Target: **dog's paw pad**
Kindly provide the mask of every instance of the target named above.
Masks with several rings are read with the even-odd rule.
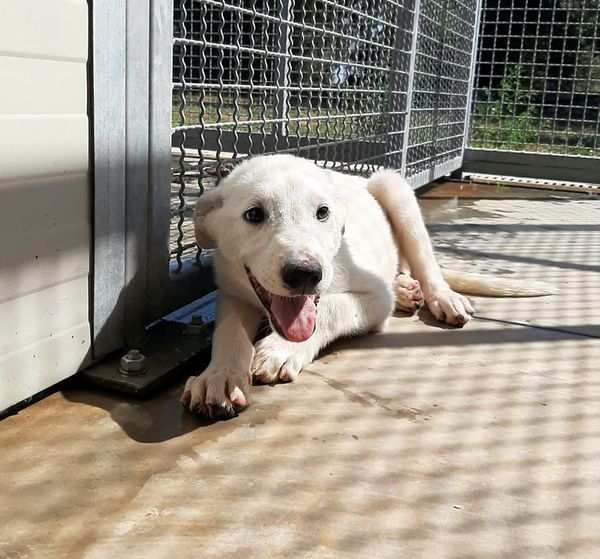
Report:
[[[286,362],[281,368],[279,372],[279,380],[286,383],[295,381],[298,377],[300,373],[300,370],[298,365],[294,363],[290,363]]]
[[[279,382],[289,383],[297,379],[304,364],[302,355],[291,349],[298,344],[280,343],[267,337],[259,342],[256,347],[255,355],[251,369],[252,376],[255,382],[263,384],[271,384]]]
[[[403,312],[413,313],[424,305],[424,297],[419,282],[406,274],[398,274],[395,279],[393,286],[396,299],[396,309]]]
[[[235,386],[229,395],[229,398],[234,407],[241,408],[246,407],[248,404],[246,397],[242,391],[239,387]]]
[[[434,316],[439,320],[453,326],[461,327],[470,321],[475,311],[473,306],[469,299],[463,295],[455,292],[448,288],[443,288],[436,291],[427,299],[427,305]]]
[[[248,399],[247,395],[249,383],[248,373],[240,374],[227,370],[216,370],[210,367],[202,375],[190,377],[187,381],[181,399],[182,404],[193,412],[198,413],[212,419],[221,419],[234,416],[248,405]]]
[[[302,366],[293,359],[286,359],[286,357],[281,355],[277,355],[261,361],[252,367],[252,371],[253,379],[260,384],[273,384],[279,382],[286,383],[295,381],[298,377]]]

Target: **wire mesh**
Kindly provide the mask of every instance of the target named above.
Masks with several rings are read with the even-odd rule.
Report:
[[[478,6],[476,0],[421,0],[410,113],[410,126],[406,159],[405,174],[409,177],[426,171],[452,160],[461,158],[465,132],[466,114],[470,92],[471,64]]]
[[[257,153],[287,152],[312,159],[317,164],[346,172],[367,174],[383,166],[405,170],[409,175],[460,155],[464,130],[476,0],[421,0],[422,15],[415,21],[417,0],[259,0],[250,3],[239,0],[176,0],[174,16],[173,93],[172,257],[180,269],[185,258],[196,253],[191,218],[194,200],[207,188],[214,188],[231,164]],[[410,83],[414,83],[414,106],[410,118],[410,151],[406,156]],[[413,50],[416,22],[420,31],[416,64]]]
[[[600,6],[597,0],[484,0],[481,24],[470,142],[471,147],[600,157]]]

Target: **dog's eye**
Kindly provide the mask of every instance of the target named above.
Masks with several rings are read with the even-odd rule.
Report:
[[[318,220],[322,221],[326,221],[329,217],[330,211],[328,207],[324,205],[322,205],[317,209],[316,216]]]
[[[262,223],[265,219],[265,213],[262,207],[253,207],[244,212],[243,216],[244,220],[250,223],[257,224]]]

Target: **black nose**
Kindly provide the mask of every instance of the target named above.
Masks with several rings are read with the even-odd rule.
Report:
[[[312,262],[308,263],[299,263],[295,262],[285,264],[282,268],[281,273],[282,279],[286,286],[293,290],[304,292],[309,292],[313,290],[322,279],[322,267],[317,263]]]

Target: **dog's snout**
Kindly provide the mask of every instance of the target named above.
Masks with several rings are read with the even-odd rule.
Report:
[[[285,264],[282,268],[281,273],[282,279],[285,285],[289,288],[296,291],[309,292],[315,289],[321,280],[323,275],[321,265],[315,262],[291,262]]]

